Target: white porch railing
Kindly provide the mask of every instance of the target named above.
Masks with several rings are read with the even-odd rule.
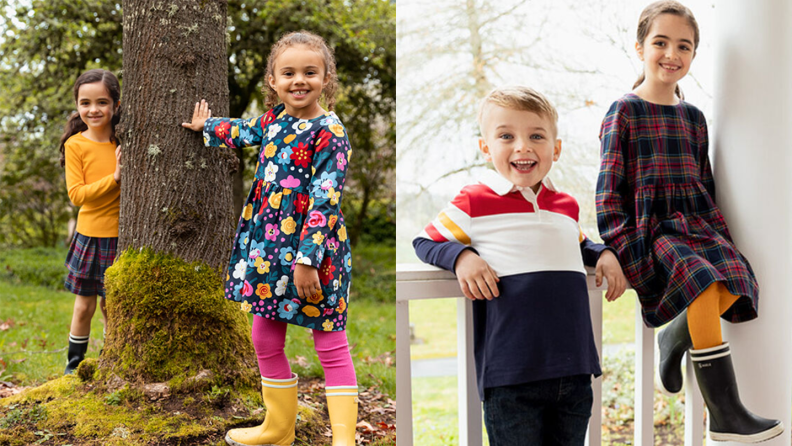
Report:
[[[459,446],[482,446],[482,410],[477,391],[473,350],[472,303],[464,297],[453,274],[425,264],[397,264],[397,347],[396,351],[397,371],[397,399],[399,406],[397,413],[397,446],[413,446],[413,436],[409,312],[409,301],[425,299],[457,298],[459,425]],[[654,340],[654,330],[644,327],[639,308],[636,312],[635,403],[634,445],[642,446],[653,446]],[[686,379],[685,430],[685,446],[702,446],[704,434],[703,419],[704,408],[702,399],[695,379]],[[593,273],[590,269],[587,281],[590,299],[591,314],[596,346],[602,359],[602,323],[603,287],[596,287]],[[587,445],[601,445],[602,377],[593,381],[594,402],[587,438]],[[689,357],[687,363],[687,378],[695,376]]]

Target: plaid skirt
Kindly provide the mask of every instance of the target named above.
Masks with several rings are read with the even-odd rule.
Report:
[[[105,296],[104,287],[104,277],[106,269],[113,264],[116,255],[117,237],[104,238],[94,237],[89,237],[76,233],[72,241],[65,263],[69,273],[65,281],[65,287],[73,293],[83,296],[92,296],[96,295]]]

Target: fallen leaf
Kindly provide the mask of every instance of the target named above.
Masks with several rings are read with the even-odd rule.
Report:
[[[371,424],[365,421],[361,421],[356,424],[357,429],[363,430],[364,432],[365,433],[372,432],[376,430]]]
[[[300,366],[305,368],[309,366],[309,364],[307,360],[304,356],[297,355],[293,361],[289,361]]]

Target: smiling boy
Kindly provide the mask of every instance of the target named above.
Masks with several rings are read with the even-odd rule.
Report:
[[[412,241],[417,255],[423,261],[455,272],[463,293],[473,301],[474,343],[479,393],[484,405],[485,423],[491,445],[583,445],[592,405],[591,375],[599,376],[601,372],[592,331],[584,265],[595,266],[598,285],[604,276],[608,282],[607,300],[613,300],[623,293],[627,284],[616,257],[606,246],[589,241],[578,227],[578,204],[573,197],[557,191],[546,176],[561,155],[561,140],[557,139],[557,112],[544,96],[527,87],[507,87],[494,90],[482,102],[478,118],[481,131],[480,150],[496,170],[486,172],[478,184],[466,186],[448,206]]]

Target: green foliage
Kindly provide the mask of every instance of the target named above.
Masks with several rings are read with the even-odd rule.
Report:
[[[0,428],[6,429],[18,424],[30,423],[34,423],[47,418],[47,411],[42,405],[34,405],[31,407],[20,407],[20,405],[14,404],[9,406],[10,411],[6,413],[4,418],[0,419]]]
[[[374,302],[393,305],[395,301],[395,261],[393,239],[390,239],[388,244],[375,244],[360,245],[353,249],[352,275],[353,279],[350,302],[357,302],[360,298]]]
[[[105,276],[110,337],[106,340],[105,351],[100,361],[100,371],[110,371],[129,381],[162,382],[178,377],[191,377],[206,369],[240,386],[254,386],[257,382],[257,369],[248,327],[243,313],[223,297],[222,279],[217,272],[200,262],[188,263],[169,254],[156,253],[149,249],[137,251],[130,249],[121,254]]]
[[[6,280],[15,283],[44,286],[53,289],[64,289],[64,280],[68,272],[64,264],[67,253],[66,248],[31,248],[29,249],[12,249],[0,251],[0,279]]]
[[[395,206],[395,201],[389,198],[381,198],[374,200],[370,200],[368,206],[366,213],[362,218],[362,227],[358,229],[360,232],[356,234],[350,233],[350,237],[356,245],[361,242],[370,244],[379,243],[393,244],[396,236]],[[343,207],[345,220],[349,225],[358,222],[363,202],[358,198],[353,196],[348,198],[344,197]]]

